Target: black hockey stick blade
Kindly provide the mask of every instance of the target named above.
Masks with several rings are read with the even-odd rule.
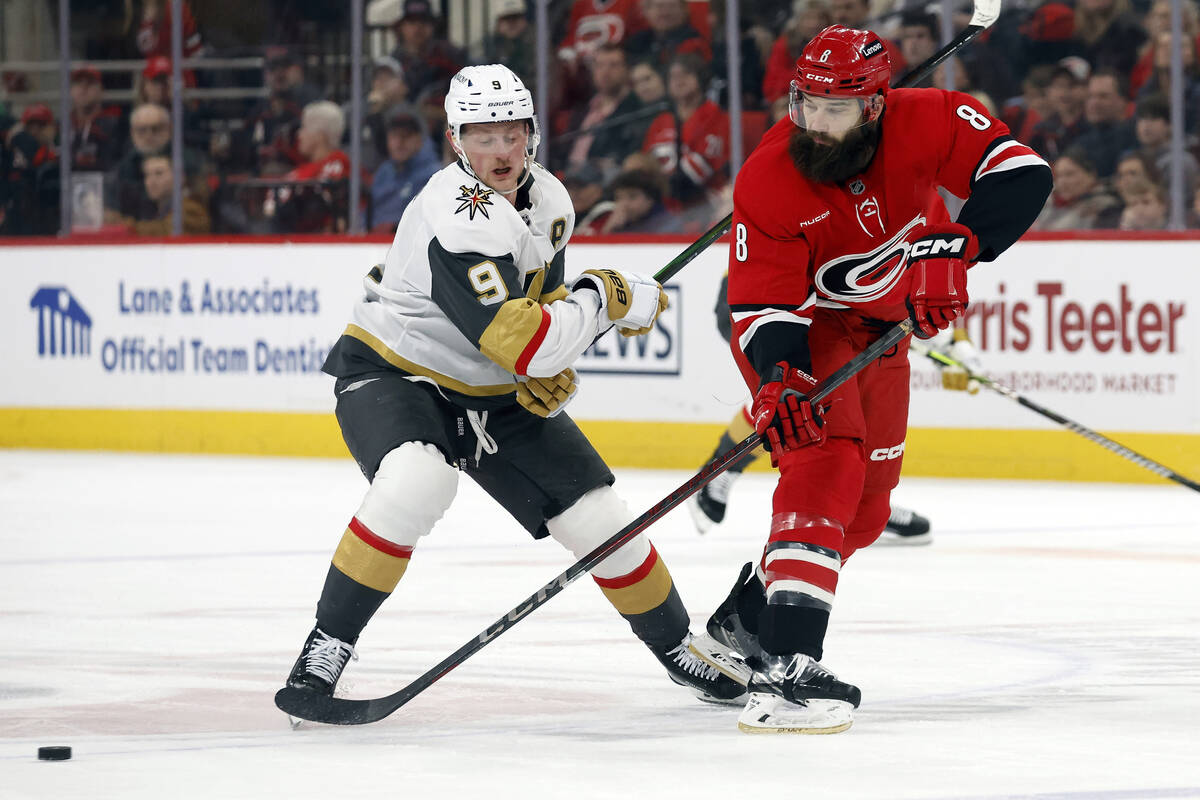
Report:
[[[754,433],[703,467],[698,473],[622,529],[407,686],[392,694],[379,698],[359,700],[332,697],[307,690],[285,687],[275,694],[275,705],[293,717],[326,724],[355,725],[375,722],[387,717],[458,666],[468,658],[560,592],[567,586],[681,503],[761,443],[759,435]],[[873,361],[883,356],[913,330],[912,321],[905,320],[895,325],[861,352],[817,385],[810,397],[814,403],[822,400]]]
[[[913,341],[913,349],[941,365],[954,367],[964,370],[970,379],[1061,425],[1069,430],[1142,467],[1163,478],[1176,482],[1200,493],[1200,484],[1088,427],[1084,426],[1034,402],[1009,387],[997,382],[986,376],[975,372],[959,361],[924,344]]]

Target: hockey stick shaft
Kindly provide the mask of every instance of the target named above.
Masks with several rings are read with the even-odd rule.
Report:
[[[760,435],[754,433],[703,467],[699,472],[625,527],[520,603],[473,638],[405,687],[391,695],[371,700],[352,700],[329,697],[287,688],[281,689],[276,696],[276,705],[292,716],[330,724],[362,724],[377,721],[391,714],[460,665],[474,654],[559,593],[569,585],[761,444]],[[810,398],[815,403],[821,401],[870,363],[881,357],[913,330],[912,321],[906,320],[895,325],[861,352],[817,385]]]
[[[902,78],[896,88],[908,87],[921,81],[941,63],[959,50],[980,33],[994,23],[1000,12],[1001,0],[976,0],[973,15],[967,27],[948,44]],[[678,256],[653,276],[660,284],[664,284],[713,243],[727,233],[732,225],[732,213],[718,222]]]
[[[955,367],[964,370],[969,378],[1005,397],[1087,439],[1124,458],[1162,477],[1180,484],[1200,493],[1200,484],[1147,457],[1140,454],[1092,429],[1082,425],[1038,404],[1008,387],[974,371],[956,359],[913,339],[911,348],[943,366]]]

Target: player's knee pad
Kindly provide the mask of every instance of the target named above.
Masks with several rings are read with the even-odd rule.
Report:
[[[857,550],[865,548],[876,541],[886,526],[890,513],[890,491],[863,493],[854,519],[846,529],[843,551],[843,562]]]
[[[449,465],[439,449],[434,445],[418,442],[406,442],[388,453],[383,459],[372,483],[355,517],[374,534],[396,545],[412,547],[420,537],[428,533],[449,507],[456,493],[459,472]]]
[[[546,523],[552,537],[579,558],[585,556],[628,524],[633,517],[626,504],[610,486],[602,486],[590,491],[569,508]],[[648,539],[640,533],[590,571],[595,577],[612,578],[627,575],[642,566],[650,555],[651,547]]]

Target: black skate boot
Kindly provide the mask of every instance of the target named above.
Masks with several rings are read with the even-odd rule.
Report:
[[[728,470],[718,475],[688,499],[687,506],[698,532],[703,534],[724,520],[730,488],[740,473]]]
[[[877,543],[884,546],[908,546],[927,545],[932,543],[932,537],[930,533],[931,525],[929,520],[909,509],[896,506],[892,506],[889,518],[885,528]]]
[[[357,660],[358,656],[351,643],[347,643],[329,636],[315,626],[307,639],[287,681],[287,687],[312,691],[331,696],[345,666],[351,658]]]
[[[742,656],[751,668],[756,668],[760,658],[764,653],[757,636],[746,629],[740,611],[747,605],[754,606],[750,611],[755,619],[765,600],[762,587],[756,576],[751,576],[755,565],[749,561],[744,566],[735,585],[727,597],[709,619],[706,628],[712,638]],[[756,593],[757,597],[743,596]]]
[[[857,687],[843,682],[818,662],[803,654],[780,655],[765,654],[747,685],[749,697],[745,708],[739,718],[739,729],[748,733],[786,733],[819,734],[836,733],[848,729],[853,721],[852,711],[860,704],[861,692]]]
[[[666,668],[670,677],[674,682],[691,690],[703,701],[726,704],[743,704],[746,699],[746,684],[752,671],[741,659],[730,653],[705,634],[695,635],[689,632],[682,641],[672,647],[659,647],[646,643],[652,653]]]

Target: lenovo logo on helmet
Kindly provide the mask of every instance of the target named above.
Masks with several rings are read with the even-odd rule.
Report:
[[[877,39],[868,44],[862,49],[861,54],[863,58],[869,58],[877,54],[883,50],[883,46],[881,41]]]
[[[833,84],[834,80],[832,77],[813,73],[805,73],[805,79],[811,81]]]

